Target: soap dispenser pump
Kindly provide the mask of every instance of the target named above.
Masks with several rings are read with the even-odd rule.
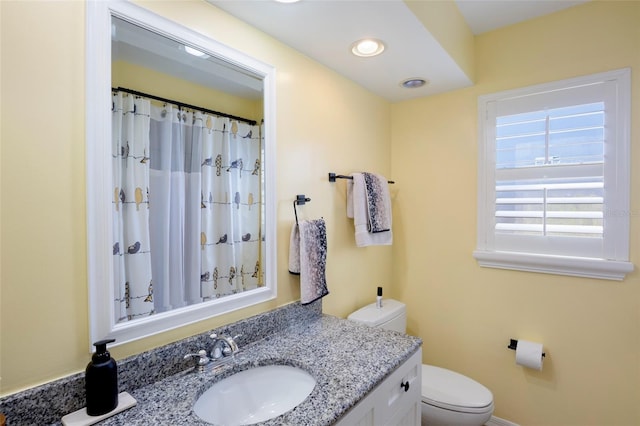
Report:
[[[87,365],[85,378],[86,400],[86,406],[87,414],[91,416],[97,416],[105,414],[115,409],[118,405],[117,365],[115,361],[107,350],[106,345],[115,341],[115,339],[108,339],[95,342],[96,352],[93,354],[91,362]]]

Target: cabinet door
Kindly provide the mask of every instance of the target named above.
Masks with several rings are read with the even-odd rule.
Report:
[[[375,404],[372,403],[366,399],[362,400],[335,424],[335,426],[377,426],[374,419]]]
[[[385,418],[384,416],[383,424],[391,426],[402,425],[420,425],[420,412],[418,409],[417,422],[414,416],[408,416],[407,420],[405,414],[410,414],[416,411],[416,405],[419,409],[422,398],[422,352],[421,350],[414,354],[398,368],[384,382],[386,401]]]
[[[421,386],[422,372],[421,349],[396,370],[381,386],[384,390],[385,399],[384,401],[386,406],[384,410],[379,412],[385,417],[376,419],[377,423],[392,426],[419,426],[421,419],[421,395],[422,391]]]
[[[421,423],[421,401],[420,400],[412,402],[412,403],[402,407],[388,420],[386,424],[390,426],[419,426]]]
[[[420,349],[400,366],[388,377],[361,400],[344,416],[335,424],[339,426],[379,426],[383,425],[394,426],[420,426],[421,416],[421,349]]]

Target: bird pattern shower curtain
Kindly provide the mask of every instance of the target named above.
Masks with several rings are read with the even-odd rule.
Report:
[[[149,226],[149,144],[150,104],[148,100],[118,93],[113,96],[112,119],[112,171],[114,192],[112,201],[113,237],[113,264],[114,294],[116,321],[120,321],[150,314],[154,311],[152,283]]]
[[[258,287],[262,281],[260,264],[261,220],[262,143],[259,126],[168,105],[152,105],[149,100],[117,91],[114,95],[113,121],[114,237],[114,302],[121,321],[166,311]]]

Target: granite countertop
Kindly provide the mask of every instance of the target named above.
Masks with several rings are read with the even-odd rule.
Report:
[[[311,321],[294,324],[254,342],[240,348],[232,363],[214,369],[207,367],[202,371],[191,369],[129,392],[138,401],[136,406],[100,423],[105,426],[122,425],[209,425],[193,414],[192,407],[198,397],[215,382],[243,370],[257,366],[276,364],[292,365],[304,369],[316,379],[316,385],[309,397],[294,409],[260,425],[329,425],[333,424],[395,369],[420,348],[422,341],[418,338],[380,329],[374,329],[346,320],[326,315],[322,315]]]

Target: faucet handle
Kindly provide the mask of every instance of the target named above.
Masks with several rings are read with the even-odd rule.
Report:
[[[203,349],[199,351],[197,352],[199,353],[192,353],[186,354],[183,358],[183,359],[198,358],[197,363],[198,366],[203,366],[209,363],[210,360],[208,356],[207,357],[207,352]]]
[[[228,336],[224,338],[227,341],[228,345],[228,351],[227,356],[233,354],[238,351],[238,346],[236,341],[235,340],[241,335],[235,335],[237,336],[233,337]]]
[[[235,340],[242,336],[242,334],[239,334],[233,337],[228,336],[224,335],[219,335],[215,333],[214,333],[210,335],[210,338],[216,340],[223,340],[227,342],[231,346],[235,346],[237,347]]]

